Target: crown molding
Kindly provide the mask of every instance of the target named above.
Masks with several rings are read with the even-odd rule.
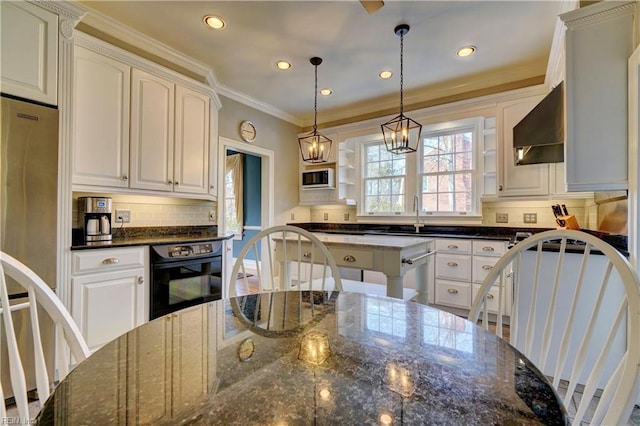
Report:
[[[219,83],[215,83],[215,89],[219,94],[263,112],[286,121],[299,127],[302,127],[303,123],[300,119],[276,107],[228,87]]]
[[[560,14],[559,17],[565,24],[569,30],[573,30],[585,25],[589,25],[591,21],[598,20],[610,19],[620,15],[634,13],[638,2],[637,0],[632,0],[623,2],[615,1],[603,1],[596,3],[564,13]]]
[[[85,9],[74,4],[70,2],[64,1],[38,0],[29,0],[28,2],[36,5],[42,8],[50,11],[58,15],[71,20],[75,21],[79,19],[85,15]]]

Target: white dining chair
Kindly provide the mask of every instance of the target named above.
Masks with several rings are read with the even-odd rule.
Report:
[[[615,248],[601,239],[584,231],[566,230],[551,230],[538,233],[520,242],[503,255],[486,277],[474,298],[468,320],[481,323],[486,330],[494,322],[497,334],[502,336],[503,323],[509,323],[509,341],[537,366],[549,378],[563,400],[573,424],[580,424],[585,420],[593,424],[617,425],[626,423],[637,400],[640,387],[639,371],[640,359],[640,287],[637,273],[625,257]]]
[[[0,252],[0,313],[2,317],[4,336],[6,342],[11,386],[20,419],[31,419],[29,412],[27,382],[24,368],[34,368],[38,401],[41,406],[49,396],[54,384],[65,377],[73,366],[87,358],[90,353],[89,349],[73,319],[57,296],[41,278],[24,264],[4,252]],[[54,348],[50,348],[50,353],[54,352],[54,378],[49,377],[44,345],[40,327],[45,317],[40,317],[39,312],[40,307],[52,319],[55,329]],[[33,353],[29,354],[19,351],[14,320],[16,313],[23,310],[29,311],[23,314],[30,326],[33,343]],[[7,285],[7,277],[24,288],[26,294],[23,302],[11,304],[9,300]],[[0,405],[0,418],[7,419],[7,408],[5,400],[5,391],[0,384],[0,397],[4,403]],[[33,357],[33,367],[26,362]],[[72,358],[67,355],[67,347]]]
[[[231,297],[238,295],[283,290],[314,290],[327,291],[334,290],[341,291],[343,287],[335,260],[326,246],[317,237],[307,230],[292,225],[281,225],[268,228],[260,232],[246,242],[236,259],[232,271],[227,294]]]

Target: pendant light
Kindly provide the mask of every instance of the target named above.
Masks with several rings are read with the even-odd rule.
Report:
[[[322,63],[322,59],[318,57],[314,57],[310,59],[310,63],[315,66],[315,79],[314,102],[314,123],[312,132],[311,132],[305,136],[298,138],[302,158],[304,162],[313,163],[322,163],[328,161],[332,143],[331,139],[323,135],[317,131],[317,79],[317,67]]]
[[[395,154],[415,152],[421,135],[422,125],[412,119],[405,116],[403,112],[403,36],[408,33],[410,27],[406,24],[402,24],[395,27],[394,31],[396,35],[400,36],[400,114],[391,120],[381,125],[384,140],[387,150]]]

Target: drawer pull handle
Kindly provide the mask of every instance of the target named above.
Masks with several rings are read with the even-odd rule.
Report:
[[[448,249],[457,249],[459,248],[458,245],[454,244],[449,244],[448,247]]]
[[[114,257],[110,258],[107,258],[102,261],[103,264],[115,264],[119,263],[119,259]]]
[[[458,263],[456,262],[451,261],[447,263],[447,266],[453,267],[457,267],[458,265]]]
[[[482,265],[482,269],[485,270],[489,270],[493,269],[493,266],[491,265]]]
[[[309,252],[305,252],[303,255],[304,258],[311,258],[311,253]]]
[[[453,294],[457,294],[458,292],[458,290],[456,289],[450,288],[446,291],[448,291],[448,293]]]
[[[493,299],[494,299],[494,295],[490,294],[489,294],[485,297],[490,300]]]
[[[356,258],[354,256],[350,255],[345,255],[343,259],[343,261],[350,263],[352,263],[356,262]]]
[[[491,252],[495,250],[494,248],[489,246],[486,246],[481,249],[484,251],[491,251]]]
[[[137,279],[137,283],[138,285],[142,285],[144,282],[144,277],[140,276],[138,276]]]

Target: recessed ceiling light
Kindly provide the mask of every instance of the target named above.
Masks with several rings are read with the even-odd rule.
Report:
[[[203,22],[209,27],[213,29],[220,30],[224,29],[226,25],[225,21],[221,18],[217,16],[213,15],[208,15],[203,18]]]
[[[386,70],[379,73],[379,77],[383,79],[387,79],[391,77],[392,77],[393,74],[392,71],[390,71]]]
[[[327,88],[320,90],[320,93],[325,96],[328,96],[332,94],[332,90]]]
[[[276,66],[278,69],[285,70],[290,69],[292,66],[292,64],[286,61],[282,60],[276,62]]]
[[[468,56],[472,54],[476,51],[476,47],[471,45],[467,46],[465,46],[460,48],[456,53],[459,57],[464,57]]]

